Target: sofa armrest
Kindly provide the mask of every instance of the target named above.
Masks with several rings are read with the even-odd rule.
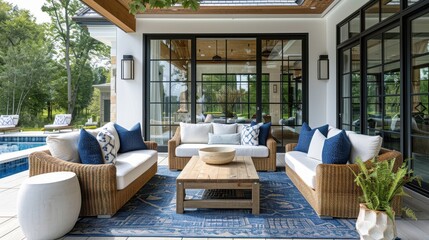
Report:
[[[277,151],[277,143],[273,137],[271,136],[267,139],[266,144],[267,148],[269,149],[270,155],[272,154],[276,155]]]
[[[79,181],[82,195],[82,206],[81,213],[85,213],[93,209],[100,208],[101,206],[100,202],[103,202],[103,210],[108,211],[109,207],[115,205],[115,196],[117,188],[116,183],[116,167],[112,164],[83,164],[70,162],[59,159],[50,155],[50,151],[41,151],[37,152],[34,152],[29,155],[30,175],[31,176],[52,172],[65,171],[75,172]]]
[[[144,141],[144,142],[148,148],[149,149],[153,150],[157,150],[157,143],[153,141]]]
[[[327,194],[333,194],[331,193],[340,194],[355,193],[360,195],[361,191],[359,187],[355,184],[355,176],[353,172],[357,174],[359,171],[357,164],[319,164],[316,169],[316,191],[320,192],[319,197],[321,198],[328,197],[322,195]],[[382,149],[377,159],[379,161],[389,160],[395,158],[395,171],[402,163],[402,153],[392,150]],[[366,161],[365,164],[368,168],[371,164],[371,161]]]
[[[173,137],[168,142],[168,155],[169,159],[172,159],[176,157],[175,152],[176,147],[181,144],[180,129],[180,127],[178,127]]]
[[[297,144],[298,143],[288,143],[290,144],[286,144],[285,147],[285,152],[294,151],[294,149]]]

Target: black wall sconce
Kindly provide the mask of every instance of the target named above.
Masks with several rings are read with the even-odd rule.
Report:
[[[328,55],[320,55],[318,61],[318,73],[317,75],[319,80],[328,80],[329,78],[329,62]]]
[[[126,80],[133,80],[134,78],[134,63],[133,56],[131,55],[123,55],[123,59],[121,61],[121,79]]]

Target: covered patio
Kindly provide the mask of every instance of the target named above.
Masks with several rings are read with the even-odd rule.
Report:
[[[16,204],[18,191],[22,183],[28,176],[28,170],[5,178],[0,179],[0,198],[2,199],[0,209],[0,239],[21,240],[26,239],[19,225],[17,217],[17,209]],[[428,200],[420,195],[407,191],[411,194],[412,198],[404,198],[404,205],[412,207],[415,211],[418,219],[418,222],[411,219],[397,219],[396,223],[397,225],[398,237],[402,239],[418,240],[419,239],[426,239],[429,234],[427,227],[426,227],[429,223],[429,212],[427,208]],[[217,239],[215,238],[185,238],[147,237],[92,237],[66,236],[60,240],[94,240],[98,239],[109,240],[138,240],[142,239],[153,240],[204,240]],[[158,165],[167,167],[168,162],[167,155],[160,153],[158,160]],[[272,240],[269,238],[258,238],[241,238],[244,239],[259,239]],[[239,238],[217,238],[226,240],[241,239]],[[284,240],[290,239],[285,236]]]
[[[397,217],[396,222],[399,239],[427,239],[429,220],[429,121],[429,0],[365,0],[243,1],[201,1],[200,9],[195,11],[174,7],[170,9],[149,9],[134,15],[129,12],[129,0],[80,0],[89,6],[73,19],[88,29],[92,37],[111,47],[111,71],[110,94],[102,97],[110,106],[109,111],[104,110],[105,118],[129,128],[140,122],[144,140],[157,142],[158,150],[158,165],[165,169],[169,164],[169,140],[173,138],[182,124],[231,124],[270,123],[270,135],[275,141],[277,171],[285,167],[285,144],[297,142],[305,123],[313,127],[325,125],[365,135],[382,138],[382,147],[400,152],[404,158],[413,158],[410,168],[423,179],[421,186],[414,182],[407,185],[406,192],[413,197],[403,199],[403,204],[416,211],[417,221]],[[26,239],[18,223],[16,205],[18,190],[24,180],[28,178],[29,172],[25,171],[0,180],[0,239]],[[166,238],[150,237],[135,237],[131,232],[129,236],[107,237],[66,236],[60,239],[205,239],[217,239],[210,237],[197,238],[177,237]],[[264,239],[256,235],[244,239]],[[294,239],[315,239],[311,236]],[[221,238],[228,240],[240,238]]]

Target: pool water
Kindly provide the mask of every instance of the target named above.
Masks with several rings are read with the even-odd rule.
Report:
[[[39,143],[28,142],[30,143],[0,143],[0,154],[6,153],[19,151],[31,148],[42,146],[46,144],[46,143],[43,142]]]
[[[0,137],[0,155],[12,152],[15,152],[41,146],[46,145],[46,137],[25,137],[19,136],[21,137]],[[0,163],[0,178],[8,176],[27,170],[29,166],[28,165],[28,157],[22,157],[22,158],[11,161],[6,160]]]

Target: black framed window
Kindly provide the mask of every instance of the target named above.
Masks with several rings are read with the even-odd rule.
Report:
[[[354,131],[360,133],[360,120],[361,108],[360,104],[361,100],[360,98],[362,94],[361,85],[361,65],[360,44],[351,47],[346,49],[342,51],[341,60],[343,62],[343,66],[341,70],[341,94],[340,113],[341,119],[340,124],[341,128]]]
[[[383,137],[383,146],[392,149],[400,151],[400,134],[401,128],[399,122],[401,106],[401,89],[400,91],[401,81],[400,52],[400,27],[395,27],[381,34],[369,38],[366,43],[367,56],[366,81],[367,86],[366,109],[367,129],[366,133],[370,135],[379,135]]]

